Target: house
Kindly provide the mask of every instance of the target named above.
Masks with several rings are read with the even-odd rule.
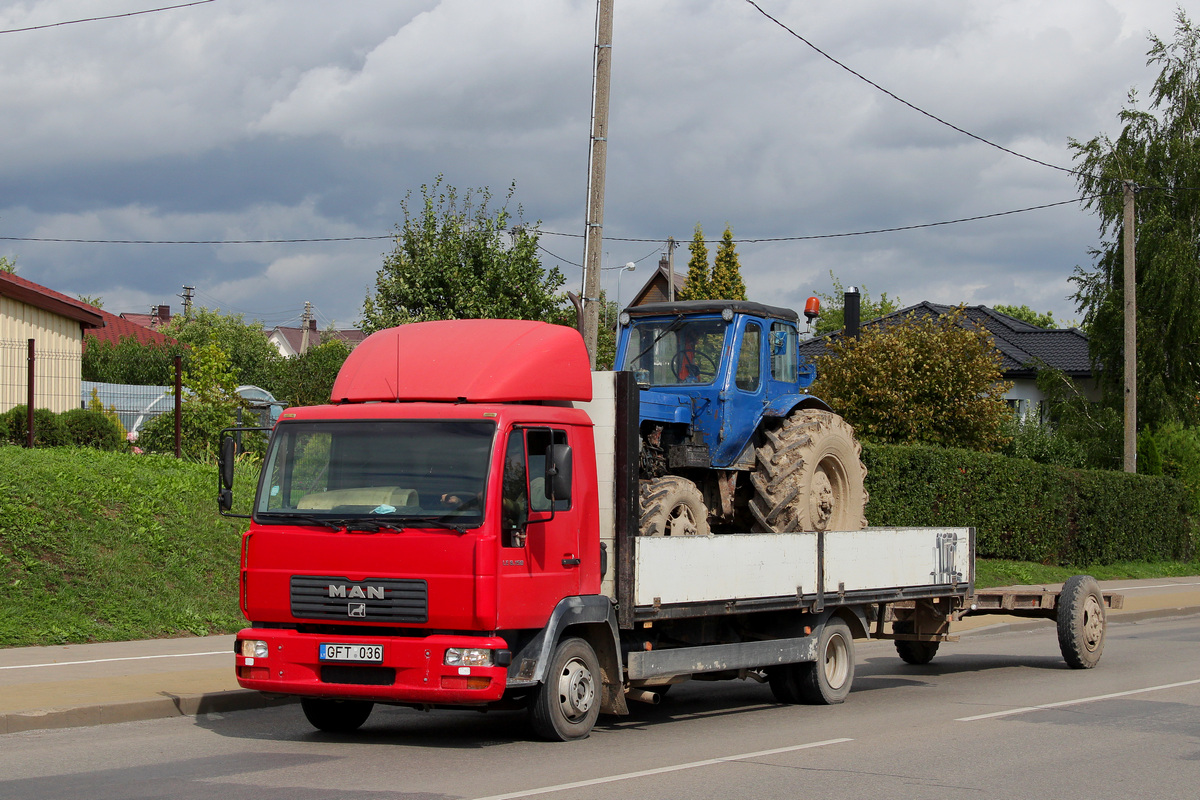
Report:
[[[963,307],[966,321],[988,331],[1000,353],[1002,378],[1014,384],[1004,397],[1016,414],[1023,418],[1040,416],[1040,404],[1045,400],[1045,395],[1038,389],[1036,380],[1039,368],[1045,366],[1058,370],[1071,379],[1079,393],[1093,402],[1100,399],[1098,387],[1094,379],[1087,336],[1078,329],[1043,329],[983,305]],[[864,323],[863,327],[898,324],[911,315],[919,317],[942,316],[950,313],[956,306],[923,302]],[[828,342],[840,331],[800,342],[800,359],[811,359],[824,353]]]
[[[670,298],[668,289],[670,285],[670,268],[665,255],[660,261],[657,269],[627,305],[629,307],[642,305],[647,303],[668,301]],[[685,265],[682,270],[676,269],[674,275],[675,299],[679,299],[679,294],[686,281],[687,269]]]
[[[149,314],[144,314],[125,312],[119,315],[123,320],[154,330],[167,325],[172,318],[170,305],[155,305]]]
[[[28,340],[34,340],[34,406],[61,412],[79,406],[82,355],[85,332],[104,328],[105,316],[97,308],[11,273],[0,271],[0,413],[28,401]]]
[[[151,315],[129,314],[114,315],[101,309],[96,309],[104,321],[104,327],[88,331],[84,341],[84,351],[86,351],[88,344],[93,338],[98,341],[105,341],[117,344],[123,339],[131,337],[135,339],[142,345],[159,345],[175,343],[175,340],[143,324],[137,323],[134,319],[151,319]]]
[[[318,331],[316,320],[308,320],[307,342],[305,335],[305,329],[301,327],[276,326],[268,336],[270,340],[284,357],[291,357],[303,352],[306,345],[311,348],[320,343],[322,332]],[[333,331],[333,337],[345,342],[351,350],[367,336],[363,331],[356,329],[343,329]]]

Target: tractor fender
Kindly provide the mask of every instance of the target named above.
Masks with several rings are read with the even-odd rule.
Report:
[[[760,426],[764,418],[785,418],[794,411],[800,409],[815,409],[833,412],[832,408],[822,400],[812,395],[795,393],[782,395],[773,398],[765,407],[758,423]]]

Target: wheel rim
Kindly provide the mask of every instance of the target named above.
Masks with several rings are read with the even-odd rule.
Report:
[[[697,534],[697,526],[695,518],[690,508],[686,505],[680,504],[673,508],[668,516],[666,531],[667,536],[688,536]]]
[[[845,639],[839,634],[835,633],[829,637],[825,647],[823,663],[823,668],[826,681],[833,690],[841,689],[847,679],[849,668],[849,651]]]
[[[1103,613],[1100,603],[1094,595],[1089,595],[1083,605],[1082,629],[1083,643],[1087,650],[1093,652],[1099,647],[1103,637],[1104,627]]]
[[[571,722],[576,722],[586,716],[595,701],[595,685],[591,672],[580,659],[571,659],[564,667],[558,680],[558,700],[564,718]]]
[[[832,457],[827,457],[820,462],[814,471],[809,499],[810,509],[810,518],[816,530],[829,530],[832,523],[841,523],[840,517],[845,501],[846,476],[840,461]]]

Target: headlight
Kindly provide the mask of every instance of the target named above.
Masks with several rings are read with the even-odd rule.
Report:
[[[239,654],[244,657],[263,658],[267,657],[269,652],[268,642],[260,640],[239,640]]]
[[[444,664],[448,666],[481,667],[489,667],[493,665],[492,651],[488,649],[472,648],[448,648],[445,653]]]

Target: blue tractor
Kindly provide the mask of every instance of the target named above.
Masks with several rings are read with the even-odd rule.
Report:
[[[816,378],[813,366],[798,362],[798,315],[792,310],[744,301],[715,300],[652,303],[625,309],[620,315],[615,368],[633,372],[640,389],[641,535],[704,535],[714,530],[775,532],[860,529],[867,524],[863,512],[867,497],[863,484],[866,471],[851,427],[824,402],[806,391]]]

